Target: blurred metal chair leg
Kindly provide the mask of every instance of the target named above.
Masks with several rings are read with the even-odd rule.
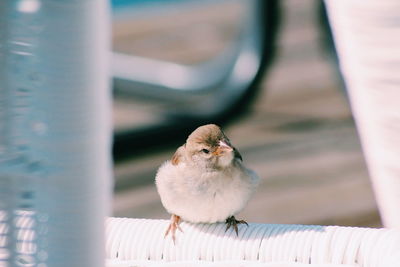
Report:
[[[182,132],[182,128],[190,129],[196,125],[206,122],[223,120],[230,116],[239,114],[251,97],[255,93],[268,65],[272,60],[274,53],[275,36],[279,19],[278,5],[279,1],[250,0],[248,4],[248,10],[239,41],[231,45],[219,56],[208,62],[192,66],[181,65],[174,63],[117,53],[112,53],[113,65],[114,91],[134,95],[144,96],[163,101],[170,101],[175,103],[174,108],[165,111],[165,116],[169,119],[165,125],[158,125],[151,129],[134,129],[130,132],[116,133],[115,144],[115,150],[119,150],[128,143],[132,147],[145,144],[147,140],[154,142],[155,138],[175,129]],[[134,143],[137,138],[141,138],[140,144]]]
[[[252,86],[258,75],[260,75],[272,54],[272,49],[274,29],[272,23],[272,16],[276,16],[275,3],[271,1],[251,0],[248,4],[248,11],[239,42],[234,43],[215,59],[200,65],[188,66],[117,53],[113,53],[113,64],[114,90],[161,99],[166,101],[170,100],[177,104],[177,110],[173,111],[174,115],[198,118],[212,118],[226,111],[243,97]]]

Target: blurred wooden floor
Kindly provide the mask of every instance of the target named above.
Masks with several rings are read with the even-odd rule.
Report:
[[[278,43],[279,51],[273,66],[265,77],[262,86],[262,91],[248,114],[227,127],[225,131],[243,156],[245,163],[260,175],[262,182],[257,193],[246,208],[238,217],[243,218],[250,222],[303,224],[328,224],[377,227],[381,225],[366,168],[350,109],[345,96],[339,87],[335,70],[322,50],[316,16],[316,1],[304,1],[288,0],[282,2],[284,13]],[[116,191],[113,207],[114,215],[119,216],[151,218],[169,218],[162,206],[153,183],[156,170],[160,164],[171,157],[175,148],[169,148],[117,163],[115,167]],[[191,62],[197,57],[177,51],[176,45],[172,45],[164,49],[165,55],[159,54],[163,43],[157,42],[152,49],[143,44],[153,41],[158,31],[158,39],[167,29],[158,25],[157,20],[139,29],[128,37],[122,33],[114,40],[118,49],[184,62]],[[117,128],[127,120],[133,121],[135,116],[125,102],[118,100],[115,103],[115,122]],[[201,18],[208,17],[221,21],[220,30],[234,32],[229,26],[233,17],[240,15],[240,10],[233,10],[231,18],[228,12],[218,20],[214,12],[201,10]],[[196,52],[209,56],[212,49],[207,48]],[[167,31],[182,26],[170,23]],[[219,40],[216,36],[217,49],[226,38]],[[144,29],[149,26],[148,35]],[[128,39],[132,47],[126,44]]]

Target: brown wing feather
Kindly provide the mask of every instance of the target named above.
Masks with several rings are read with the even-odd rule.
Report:
[[[172,157],[171,162],[174,165],[178,165],[179,163],[183,158],[183,152],[184,146],[180,146],[177,150]]]

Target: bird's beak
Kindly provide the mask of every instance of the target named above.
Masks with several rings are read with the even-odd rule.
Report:
[[[219,144],[218,148],[216,150],[213,154],[217,156],[219,156],[224,152],[228,152],[233,151],[233,147],[229,145],[228,144],[228,143],[224,141],[220,141]]]
[[[232,146],[228,145],[226,142],[221,140],[219,143],[219,147],[224,150],[228,151],[232,151],[233,150]]]
[[[228,143],[223,141],[220,141],[219,144],[219,149],[230,152],[231,151],[233,150],[234,152],[234,157],[241,160],[242,162],[242,157],[238,150],[234,147]],[[219,151],[218,155],[220,153]]]

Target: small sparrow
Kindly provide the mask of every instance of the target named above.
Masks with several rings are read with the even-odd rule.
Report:
[[[200,127],[190,134],[185,144],[179,147],[171,159],[162,164],[157,173],[155,180],[158,192],[161,198],[162,203],[166,210],[172,215],[170,224],[165,234],[166,237],[170,231],[174,242],[176,229],[182,231],[179,225],[181,220],[193,223],[210,223],[223,222],[227,224],[226,231],[232,226],[238,236],[238,224],[248,224],[242,220],[238,220],[233,216],[243,209],[254,192],[259,182],[257,174],[243,165],[241,155],[218,126],[213,124],[209,124]]]

